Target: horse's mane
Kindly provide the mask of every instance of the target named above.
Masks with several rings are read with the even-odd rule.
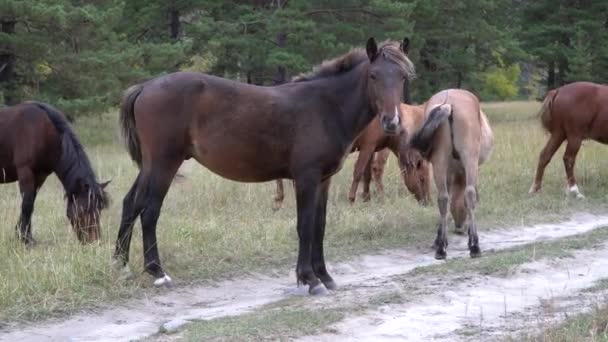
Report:
[[[101,208],[105,208],[108,204],[109,198],[97,181],[96,176],[92,168],[89,160],[80,142],[71,128],[65,116],[51,105],[44,103],[31,101],[27,103],[36,106],[45,112],[60,135],[62,153],[55,171],[57,175],[64,187],[68,198],[78,194],[80,191],[79,187],[83,184],[88,184],[90,193]]]
[[[300,82],[314,80],[329,77],[347,72],[353,69],[369,60],[365,49],[359,48],[355,48],[343,55],[323,62],[319,65],[315,66],[311,72],[299,75],[293,78],[291,82]],[[415,73],[414,65],[399,47],[399,43],[391,41],[385,41],[380,44],[378,50],[378,56],[381,56],[400,66],[410,79],[414,77]]]

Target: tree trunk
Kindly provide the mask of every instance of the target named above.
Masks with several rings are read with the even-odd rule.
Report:
[[[18,99],[16,93],[16,83],[14,72],[15,56],[13,52],[10,51],[6,52],[0,53],[0,86],[4,91],[4,102],[8,105],[13,105],[18,103]],[[5,19],[0,22],[0,32],[7,34],[14,34],[16,22],[14,19]]]
[[[170,8],[168,13],[169,19],[169,31],[170,37],[173,41],[178,40],[181,32],[181,24],[179,19],[180,15],[180,14],[179,10],[174,8]]]
[[[280,64],[277,68],[277,69],[273,78],[273,84],[276,85],[282,84],[286,82],[287,78],[286,74],[287,74],[285,66],[281,65]],[[287,34],[283,32],[279,32],[276,37],[276,43],[279,48],[284,48],[286,45],[287,38]]]
[[[566,82],[566,74],[568,70],[568,65],[566,60],[561,60],[558,64],[558,73],[556,78],[556,82],[557,86],[563,86]]]
[[[462,86],[462,81],[463,77],[462,72],[458,71],[457,74],[457,83],[456,88],[460,89]]]
[[[548,64],[548,68],[547,85],[547,91],[554,89],[556,87],[555,80],[555,62],[551,60]]]

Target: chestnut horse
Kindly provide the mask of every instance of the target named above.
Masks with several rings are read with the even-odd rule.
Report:
[[[539,113],[543,128],[551,135],[540,154],[535,178],[529,192],[535,193],[541,190],[544,170],[557,150],[566,139],[567,144],[563,159],[567,180],[567,190],[578,198],[584,198],[583,194],[579,191],[574,174],[574,167],[577,154],[584,139],[591,139],[604,144],[608,144],[608,86],[585,82],[575,82],[550,91],[546,95]]]
[[[436,259],[445,259],[447,255],[447,214],[449,205],[457,232],[461,232],[464,224],[469,236],[468,245],[471,257],[479,257],[481,253],[474,215],[474,211],[478,200],[477,183],[479,166],[489,158],[493,145],[493,134],[486,116],[481,109],[478,98],[468,91],[460,89],[448,89],[435,94],[427,101],[423,120],[418,124],[414,124],[415,130],[410,144],[420,151],[433,165],[433,174],[438,193],[438,207],[440,214],[437,236],[434,245]]]
[[[413,74],[413,65],[405,53],[409,40],[405,39],[403,43],[387,42],[377,45],[374,39],[370,38],[365,49],[356,49],[340,57],[323,63],[308,74],[299,76],[290,83],[268,87],[252,85],[203,74],[179,72],[166,75],[134,86],[127,90],[121,105],[120,122],[130,155],[140,168],[139,175],[124,200],[122,217],[114,256],[127,267],[133,224],[139,215],[142,223],[145,270],[156,278],[155,285],[169,285],[172,279],[162,269],[157,247],[156,226],[163,200],[179,167],[185,159],[193,158],[216,174],[239,182],[263,182],[283,178],[295,180],[297,207],[297,227],[299,246],[296,273],[298,281],[308,286],[311,295],[337,288],[325,265],[323,249],[327,199],[331,176],[338,172],[356,137],[378,115],[385,133],[399,134],[401,127],[398,111],[404,80]]]
[[[37,102],[27,102],[11,107],[0,109],[0,168],[2,172],[0,183],[8,183],[18,181],[22,198],[21,213],[16,229],[19,239],[29,246],[35,242],[32,236],[31,219],[37,192],[49,175],[54,172],[64,186],[67,203],[67,215],[80,242],[91,242],[100,238],[99,213],[108,205],[108,197],[103,188],[110,182],[99,184],[85,152],[63,114],[48,104]]]
[[[405,140],[408,137],[404,134],[390,136],[383,133],[376,118],[356,140],[354,146],[359,152],[353,173],[353,179],[348,197],[350,202],[355,202],[358,185],[362,177],[364,178],[363,200],[368,201],[370,197],[369,187],[372,176],[372,161],[375,152],[382,150],[386,148],[392,152],[397,157],[405,186],[415,196],[416,200],[423,204],[427,204],[430,200],[430,169],[427,161],[423,159],[419,152],[409,147]],[[414,116],[420,117],[424,111],[424,106],[413,106],[401,103],[400,107],[402,124]],[[384,188],[380,178],[375,179],[379,192],[383,193]],[[379,157],[383,158],[382,169],[387,158],[380,153]],[[380,159],[375,165],[379,167]]]

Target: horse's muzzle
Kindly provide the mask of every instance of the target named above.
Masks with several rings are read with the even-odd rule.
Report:
[[[384,131],[385,134],[390,135],[396,135],[400,133],[401,127],[400,119],[399,115],[393,115],[392,117],[388,115],[383,115],[382,118],[382,127]]]

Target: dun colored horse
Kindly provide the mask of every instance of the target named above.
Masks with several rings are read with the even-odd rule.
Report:
[[[461,232],[464,224],[469,236],[468,245],[471,257],[479,257],[481,253],[474,215],[474,211],[478,200],[477,183],[479,166],[488,159],[493,146],[493,134],[486,116],[480,108],[479,100],[469,91],[458,89],[443,90],[432,96],[426,104],[425,116],[420,124],[415,124],[414,127],[418,127],[411,141],[411,145],[422,153],[432,164],[434,178],[438,193],[438,205],[440,216],[437,235],[434,245],[436,250],[435,259],[445,259],[447,255],[446,250],[448,245],[447,234],[447,214],[449,205],[457,232]]]
[[[63,114],[48,104],[36,102],[27,102],[0,110],[0,168],[2,172],[0,183],[8,183],[18,181],[22,197],[21,214],[16,228],[20,241],[30,245],[34,243],[31,226],[31,218],[37,193],[48,176],[54,172],[61,182],[65,190],[67,202],[67,215],[80,242],[91,242],[100,238],[99,213],[107,206],[108,198],[103,188],[110,182],[99,184],[88,159],[82,147]]]
[[[535,193],[541,190],[543,174],[546,167],[557,150],[566,139],[567,144],[563,159],[567,180],[567,190],[578,198],[584,198],[583,194],[579,191],[574,174],[574,167],[577,154],[584,139],[591,139],[604,144],[608,144],[608,86],[585,82],[575,82],[550,91],[546,95],[539,114],[544,129],[550,133],[550,137],[540,154],[535,178],[529,192]]]
[[[364,185],[363,200],[368,201],[370,197],[369,187],[372,175],[372,161],[375,152],[388,148],[397,157],[405,186],[415,197],[420,203],[425,204],[430,201],[430,189],[429,185],[430,171],[428,163],[420,156],[419,152],[409,147],[405,141],[408,137],[404,134],[390,136],[383,133],[376,118],[362,133],[355,142],[353,150],[360,150],[354,167],[352,184],[348,197],[351,202],[355,201],[357,189],[362,177],[364,178]],[[420,116],[423,111],[424,107],[401,104],[401,120],[403,124],[411,117],[415,115]],[[375,180],[381,194],[384,188],[380,177]],[[387,158],[380,154],[379,158],[384,158],[383,164],[375,163],[376,167],[384,166]],[[374,174],[379,174],[377,170]]]
[[[399,134],[401,128],[399,110],[404,80],[413,74],[413,66],[405,52],[409,43],[406,38],[402,43],[388,42],[377,45],[374,39],[370,38],[365,49],[356,49],[340,57],[323,63],[308,74],[299,76],[290,83],[269,87],[256,86],[204,74],[179,72],[166,75],[134,86],[127,90],[121,105],[120,122],[130,155],[140,168],[139,175],[124,200],[122,217],[114,256],[126,266],[134,221],[139,215],[142,223],[145,270],[156,278],[155,285],[169,285],[172,279],[162,269],[157,247],[156,226],[163,200],[178,169],[184,160],[192,158],[222,177],[241,182],[263,182],[283,178],[295,180],[297,207],[297,226],[299,249],[296,271],[298,282],[308,285],[311,295],[337,288],[325,265],[323,249],[327,199],[331,176],[338,172],[354,140],[377,115],[386,134]]]

